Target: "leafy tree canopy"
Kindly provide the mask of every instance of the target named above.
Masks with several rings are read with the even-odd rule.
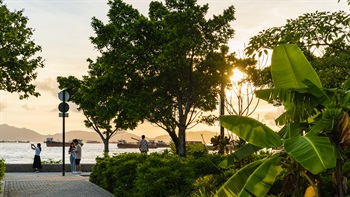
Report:
[[[119,92],[115,92],[115,87],[121,88],[119,84],[112,79],[106,80],[102,76],[98,77],[89,75],[90,76],[83,76],[82,81],[73,76],[65,77],[58,77],[59,87],[62,89],[67,89],[71,95],[70,101],[78,105],[78,110],[83,112],[86,119],[84,121],[86,127],[95,130],[99,135],[103,141],[105,146],[104,152],[109,152],[109,139],[121,130],[134,129],[139,121],[138,117],[138,113],[134,113],[133,109],[135,109],[133,99],[126,98]]]
[[[28,18],[23,16],[23,11],[15,11],[11,12],[3,3],[2,0],[0,0],[0,77],[0,90],[11,92],[18,92],[20,99],[26,98],[32,95],[37,96],[41,95],[37,92],[35,92],[35,85],[30,83],[37,78],[37,73],[34,71],[38,68],[44,67],[42,57],[34,56],[37,52],[41,51],[41,47],[35,44],[31,37],[33,33],[33,29],[27,27]]]
[[[228,54],[228,47],[224,46],[233,36],[234,32],[229,23],[234,20],[234,10],[232,6],[225,10],[222,15],[214,16],[207,20],[206,15],[209,8],[208,5],[197,5],[195,0],[168,0],[164,2],[150,2],[148,17],[142,15],[135,9],[120,0],[108,1],[110,8],[108,15],[109,20],[107,24],[93,17],[92,26],[97,36],[91,38],[92,42],[102,54],[95,62],[91,61],[89,74],[98,76],[102,83],[122,83],[122,86],[113,86],[110,90],[121,94],[139,104],[138,112],[149,121],[166,130],[172,138],[181,154],[185,155],[185,132],[188,127],[201,121],[214,120],[201,115],[203,111],[210,111],[216,108],[220,83],[227,83],[232,72],[232,65],[226,62]]]
[[[349,69],[350,53],[350,33],[350,15],[343,11],[333,12],[320,12],[316,11],[315,13],[307,13],[293,20],[291,19],[287,20],[287,24],[281,27],[274,27],[262,31],[257,35],[251,38],[246,50],[247,54],[252,55],[258,54],[260,57],[263,53],[267,54],[267,50],[272,49],[278,45],[283,44],[296,44],[299,46],[315,69],[322,80],[323,86],[327,88],[341,87],[344,78],[348,78],[350,75]],[[269,69],[265,69],[250,76],[256,85],[264,85],[271,84],[271,77],[259,77],[259,75],[268,76]]]

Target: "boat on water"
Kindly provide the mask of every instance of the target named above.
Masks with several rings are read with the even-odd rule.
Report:
[[[43,142],[47,144],[45,145],[48,147],[62,147],[63,143],[64,142],[58,141],[54,141],[53,138],[47,138],[46,141]],[[65,142],[64,146],[65,145],[67,147],[69,147],[71,142]],[[82,146],[84,144],[82,140],[80,139],[78,139],[80,145]]]
[[[118,140],[117,147],[122,149],[125,148],[139,148],[139,143],[137,142],[127,142],[124,140]],[[149,140],[148,143],[148,148],[152,149],[153,148],[165,148],[169,147],[169,145],[162,141],[157,141],[157,142],[153,140]]]
[[[165,143],[164,141],[159,140],[156,142],[152,142],[156,144],[155,145],[158,147],[156,148],[166,148],[170,146],[170,145]]]
[[[137,148],[139,147],[138,143],[134,142],[135,143],[128,142],[125,140],[118,140],[117,147],[120,148]]]
[[[89,140],[87,141],[85,142],[87,143],[102,143],[99,141]]]
[[[30,143],[30,141],[19,141],[21,140],[9,141],[1,140],[0,143]]]

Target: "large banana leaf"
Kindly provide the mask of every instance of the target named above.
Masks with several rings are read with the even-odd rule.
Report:
[[[292,122],[306,122],[309,117],[315,115],[316,111],[314,109],[319,103],[316,98],[316,97],[309,93],[308,88],[275,88],[273,89],[268,89],[256,91],[256,96],[261,99],[269,101],[272,100],[278,100],[282,102],[286,110],[287,111],[275,120],[278,125],[283,125]]]
[[[274,48],[272,56],[271,69],[274,84],[276,88],[302,88],[307,86],[302,82],[305,78],[309,80],[319,87],[322,88],[321,82],[317,74],[311,65],[297,45],[293,44],[283,44]]]
[[[257,151],[263,149],[260,147],[258,147],[251,144],[247,144],[237,150],[233,153],[227,156],[227,158],[221,162],[218,166],[225,169],[235,166],[236,163],[247,157]],[[288,139],[288,138],[300,136],[301,131],[306,127],[306,124],[302,123],[291,123],[286,125],[278,132],[279,136],[284,139]]]
[[[309,137],[301,136],[286,140],[284,144],[285,149],[287,153],[288,153],[307,170],[314,174],[318,174],[318,173],[322,172],[328,168],[333,168],[336,164],[336,159],[335,148],[331,143],[328,137]]]
[[[265,196],[270,189],[275,180],[277,176],[281,171],[282,169],[279,164],[281,158],[277,156],[272,157],[266,160],[259,160],[251,163],[246,166],[240,170],[229,179],[217,192],[213,197],[225,197],[240,196],[244,197],[253,196]]]
[[[342,107],[347,109],[350,110],[350,91],[346,92],[346,94],[341,98],[341,102],[340,102]]]
[[[219,120],[220,120],[222,126],[231,131],[241,138],[250,143],[256,146],[264,148],[271,148],[280,146],[282,144],[280,136],[275,132],[271,129],[262,123],[252,118],[242,116],[230,115],[226,115],[224,116],[220,116]]]
[[[346,90],[350,90],[350,79],[346,79],[343,84],[343,89]]]
[[[308,137],[312,137],[317,136],[320,132],[325,130],[330,129],[331,125],[330,126],[329,122],[324,121],[323,118],[319,119],[315,124],[315,125],[312,126],[310,130],[306,135]]]
[[[280,117],[276,121],[277,124],[281,125],[292,122],[306,122],[308,117],[315,115],[315,106],[319,104],[318,99],[310,93],[310,89],[304,82],[322,89],[321,81],[313,68],[297,45],[291,44],[283,44],[275,47],[272,55],[271,72],[275,87],[274,89],[257,91],[256,94],[257,97],[265,100],[278,100],[282,102],[287,111]],[[321,92],[317,92],[318,96]]]
[[[303,80],[303,83],[308,86],[309,91],[312,95],[316,97],[319,103],[325,106],[332,102],[331,98],[319,87],[311,81],[307,79]]]
[[[216,193],[213,197],[225,197],[225,196],[229,197],[238,196],[239,192],[241,191],[248,179],[250,175],[252,175],[257,168],[263,163],[263,160],[258,160],[256,161],[251,163],[245,166],[234,174],[231,178],[224,183]]]
[[[251,144],[247,144],[237,150],[232,154],[228,155],[226,159],[221,162],[218,166],[225,169],[229,168],[235,165],[236,163],[237,162],[247,157],[257,151],[261,149],[263,149],[262,148],[255,146]]]
[[[273,89],[268,89],[258,90],[255,92],[256,96],[257,97],[266,101],[274,100],[277,99],[283,102],[291,103],[295,101],[297,95],[302,95],[309,92],[307,88],[271,88]]]
[[[302,123],[290,123],[288,124],[287,124],[280,130],[279,135],[284,139],[288,139],[294,137],[300,136],[301,134],[301,133],[306,126],[306,124]]]

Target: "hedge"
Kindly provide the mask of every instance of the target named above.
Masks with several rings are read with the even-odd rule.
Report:
[[[194,193],[199,189],[195,183],[199,184],[196,180],[208,175],[216,176],[217,179],[225,181],[227,178],[219,178],[226,175],[216,166],[226,157],[218,154],[198,154],[197,150],[194,155],[190,155],[186,158],[181,158],[169,152],[159,153],[152,153],[148,155],[136,153],[123,153],[112,157],[96,158],[96,165],[92,168],[92,172],[90,176],[90,181],[96,184],[112,193],[116,196],[142,196],[146,197],[163,196],[189,196]],[[213,187],[219,187],[223,182],[217,181]]]
[[[5,175],[5,170],[6,168],[4,159],[0,159],[0,182],[2,181]],[[2,188],[0,183],[0,193],[2,192],[1,188]]]

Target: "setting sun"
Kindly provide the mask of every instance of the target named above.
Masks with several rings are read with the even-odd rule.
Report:
[[[241,80],[244,76],[244,72],[243,74],[239,69],[235,68],[233,71],[233,75],[230,77],[231,81],[237,82]]]

